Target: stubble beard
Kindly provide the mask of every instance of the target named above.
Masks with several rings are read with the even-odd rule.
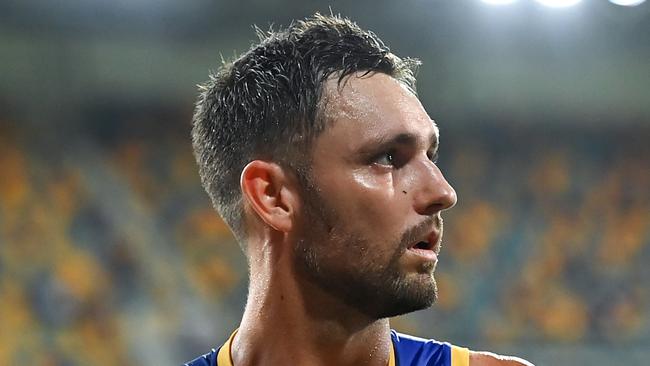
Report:
[[[404,233],[390,248],[381,253],[379,244],[371,242],[350,230],[350,226],[333,210],[328,209],[328,205],[315,188],[310,188],[305,196],[305,209],[302,235],[295,246],[294,259],[296,267],[301,276],[325,291],[372,319],[379,319],[396,316],[430,307],[437,298],[437,288],[433,273],[436,264],[425,261],[418,269],[417,273],[405,273],[400,266],[400,259],[405,255],[410,239],[410,232]]]

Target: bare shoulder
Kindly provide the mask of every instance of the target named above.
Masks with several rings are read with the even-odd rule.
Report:
[[[498,355],[490,352],[482,352],[470,351],[470,365],[473,366],[534,366],[533,364],[527,361],[520,358],[515,357]]]

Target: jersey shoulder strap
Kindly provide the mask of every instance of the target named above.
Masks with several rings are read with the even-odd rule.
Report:
[[[469,366],[469,349],[452,345],[451,346],[451,366]]]
[[[216,350],[214,349],[210,352],[196,359],[184,364],[184,366],[232,366],[232,360],[230,352],[231,347],[231,343],[237,331],[235,330],[225,343],[220,347]]]
[[[393,330],[391,336],[396,355],[396,366],[469,366],[469,350],[465,348],[455,346],[445,342],[441,342],[431,339],[425,339],[404,334],[399,333]]]

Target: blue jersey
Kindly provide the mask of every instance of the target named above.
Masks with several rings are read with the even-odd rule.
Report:
[[[391,331],[391,336],[392,346],[388,366],[469,366],[469,351],[465,348],[458,347],[445,342],[441,342],[419,338]],[[230,347],[234,334],[229,340],[217,350],[213,350],[209,353],[185,364],[185,366],[233,366],[230,354]]]

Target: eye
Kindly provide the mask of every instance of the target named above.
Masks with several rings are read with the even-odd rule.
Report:
[[[381,165],[392,166],[394,165],[394,159],[395,161],[394,154],[391,152],[384,152],[375,159],[374,162]]]

